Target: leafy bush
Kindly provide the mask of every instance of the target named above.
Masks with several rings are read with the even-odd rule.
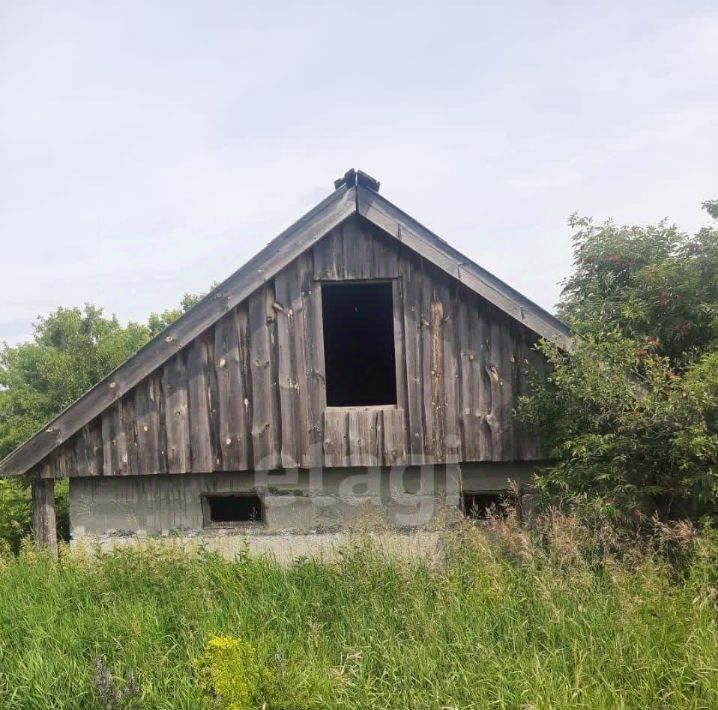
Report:
[[[574,272],[565,280],[558,314],[568,321],[578,335],[618,332],[624,337],[640,343],[650,343],[658,354],[667,356],[674,367],[689,361],[697,353],[702,353],[718,347],[718,228],[706,227],[691,236],[664,222],[647,226],[618,226],[611,220],[596,225],[591,219],[574,216],[568,222],[574,230]],[[704,207],[713,218],[717,218],[716,203],[705,203]]]
[[[573,325],[574,347],[570,356],[545,340],[538,346],[551,365],[546,380],[535,379],[531,394],[519,402],[518,411],[523,421],[537,425],[544,437],[545,453],[552,461],[537,481],[551,501],[594,495],[627,519],[656,514],[661,518],[715,516],[718,511],[718,250],[718,229],[704,228],[692,237],[665,223],[647,227],[619,227],[611,221],[595,226],[590,219],[573,218],[575,270],[565,283],[559,312]],[[718,211],[715,203],[706,203],[706,208],[714,219]]]
[[[546,380],[535,387],[534,394],[520,402],[519,411],[524,420],[538,424],[543,433],[547,456],[555,462],[543,471],[537,482],[544,491],[562,496],[596,494],[625,514],[657,514],[662,517],[713,515],[718,511],[718,353],[709,353],[679,374],[672,369],[668,360],[616,334],[597,337],[586,336],[576,341],[574,350],[569,356],[547,341],[539,346],[550,364],[551,371]]]

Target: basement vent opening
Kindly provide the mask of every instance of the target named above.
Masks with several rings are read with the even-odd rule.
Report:
[[[336,407],[351,406],[387,405],[397,404],[392,286],[391,282],[354,282],[356,283],[322,284],[322,307],[326,378],[327,405]]]
[[[480,520],[485,520],[492,517],[504,517],[506,512],[505,504],[506,498],[506,492],[498,492],[484,491],[482,492],[463,492],[463,512],[469,519]]]
[[[265,522],[264,507],[258,495],[234,494],[220,494],[218,495],[204,495],[203,500],[205,526],[228,526],[252,523],[261,523]]]

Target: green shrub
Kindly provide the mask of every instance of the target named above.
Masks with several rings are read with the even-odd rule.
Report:
[[[537,425],[542,433],[547,457],[553,461],[538,478],[538,485],[554,499],[594,494],[626,518],[657,514],[661,518],[715,516],[718,511],[718,353],[709,352],[677,373],[666,358],[616,334],[578,338],[570,356],[545,340],[539,346],[551,366],[547,380],[535,382],[533,394],[520,400],[518,411],[523,420]]]

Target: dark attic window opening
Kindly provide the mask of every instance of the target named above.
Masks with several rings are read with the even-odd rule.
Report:
[[[213,526],[224,527],[238,525],[244,525],[253,523],[258,524],[265,522],[265,515],[263,503],[258,495],[238,494],[221,494],[217,495],[205,495],[203,499],[204,516],[205,526]]]
[[[480,492],[463,492],[463,511],[465,516],[470,519],[477,520],[486,520],[493,517],[505,517],[506,513],[506,493],[501,491],[484,491]]]
[[[322,284],[322,305],[327,401],[328,406],[342,407],[347,406],[391,405],[397,404],[392,286],[391,282],[354,282],[354,283]]]

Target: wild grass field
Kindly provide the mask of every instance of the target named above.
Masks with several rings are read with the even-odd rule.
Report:
[[[18,556],[4,555],[0,564],[0,707],[9,709],[82,708],[549,708],[718,708],[718,537],[676,527],[662,531],[659,542],[623,542],[565,516],[547,519],[530,533],[509,520],[454,533],[442,565],[384,559],[361,538],[333,562],[302,560],[284,567],[268,559],[241,557],[231,562],[203,552],[182,553],[162,545],[146,551],[124,550],[92,559],[65,551],[59,565],[27,548]]]

